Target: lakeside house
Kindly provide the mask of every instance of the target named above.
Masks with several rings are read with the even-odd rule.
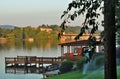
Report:
[[[79,59],[84,55],[82,54],[87,54],[85,53],[86,51],[89,52],[92,50],[90,49],[89,48],[89,39],[88,41],[89,36],[95,36],[97,41],[96,44],[96,48],[94,49],[96,53],[98,53],[103,52],[104,46],[103,48],[103,44],[100,40],[100,34],[83,34],[80,38],[79,40],[75,41],[74,38],[78,35],[74,34],[63,34],[61,38],[63,40],[64,39],[64,41],[62,41],[59,45],[61,46],[61,57],[67,57],[68,59],[72,58],[70,59],[78,59],[79,57]],[[65,39],[69,39],[70,40],[66,42]]]
[[[3,44],[7,42],[7,38],[0,38],[0,44]]]
[[[32,42],[34,42],[34,38],[26,38],[25,41]]]
[[[52,29],[48,27],[45,27],[41,26],[40,29],[41,31],[45,31],[49,33],[53,30]]]
[[[78,40],[80,41],[75,41],[63,43],[58,44],[61,46],[61,56],[64,56],[64,54],[68,53],[70,53],[68,54],[73,53],[74,56],[81,56],[83,51],[87,49],[89,41],[87,40]],[[103,46],[101,42],[99,41],[96,42],[96,47],[95,52],[98,53],[103,51]]]

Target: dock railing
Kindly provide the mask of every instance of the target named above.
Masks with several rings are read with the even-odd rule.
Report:
[[[61,63],[63,59],[60,57],[44,57],[30,56],[19,56],[15,57],[5,57],[5,69],[6,71],[5,72],[7,73],[7,69],[11,69],[9,68],[13,69],[14,73],[16,73],[18,69],[22,68],[24,70],[24,74],[25,73],[31,72],[28,70],[35,68],[36,68],[36,71],[41,72],[45,71],[44,70],[44,68],[43,64],[51,64],[52,65]]]
[[[40,63],[43,64],[57,64],[61,62],[63,60],[59,57],[43,57],[29,56],[19,56],[15,57],[5,57],[5,64],[33,64],[31,63],[40,64]]]

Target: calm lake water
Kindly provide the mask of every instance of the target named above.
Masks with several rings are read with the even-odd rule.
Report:
[[[40,79],[42,78],[42,74],[37,74],[33,73],[25,74],[24,73],[20,74],[16,73],[18,74],[10,73],[5,73],[5,57],[10,57],[25,56],[31,56],[46,57],[56,57],[60,56],[60,46],[58,46],[58,42],[54,41],[55,40],[51,41],[47,41],[43,40],[45,41],[41,40],[43,41],[28,43],[30,42],[26,42],[16,41],[17,42],[10,41],[4,44],[0,44],[0,79]]]
[[[61,55],[60,45],[59,47],[58,42],[59,41],[53,40],[49,41],[45,40],[40,40],[36,42],[32,42],[18,41],[20,40],[15,41],[11,40],[11,41],[6,42],[8,43],[0,43],[0,79],[39,79],[43,78],[42,74],[32,73],[15,73],[17,74],[11,73],[5,73],[5,57],[10,57],[25,56],[31,56],[46,57],[57,57]],[[91,74],[88,75],[91,76],[91,75],[94,76]],[[101,70],[100,68],[99,72]]]

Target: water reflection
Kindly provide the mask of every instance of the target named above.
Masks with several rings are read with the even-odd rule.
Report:
[[[15,66],[17,67],[11,66],[6,66],[5,69],[5,73],[10,73],[17,74],[15,73],[20,74],[27,74],[31,73],[38,74],[42,73],[42,69],[44,68],[40,67],[37,67],[34,65],[28,67],[20,66]]]
[[[59,65],[58,64],[62,61],[60,57],[56,58],[57,57],[44,57],[30,56],[18,56],[16,57],[5,57],[5,72],[8,73],[16,73],[20,72],[25,73],[43,73],[49,70],[51,70],[49,71],[55,70],[59,68]],[[47,65],[45,64],[52,64],[46,67],[43,65]]]
[[[25,75],[27,74],[9,74],[9,72],[15,71],[13,70],[15,69],[8,67],[6,72],[5,67],[5,57],[9,57],[24,56],[31,56],[46,57],[56,57],[60,56],[60,47],[58,45],[58,41],[56,40],[39,40],[32,42],[28,42],[19,40],[13,41],[15,40],[10,40],[5,43],[0,43],[0,71],[1,69],[0,74],[0,79],[41,79],[42,77],[42,75],[41,74],[36,74],[37,73],[38,73],[38,68],[34,69],[36,71],[37,71],[36,73],[32,70],[36,67],[30,67],[28,69],[29,74]],[[19,68],[16,69],[18,73],[24,73],[24,69],[22,68],[17,67]],[[8,73],[4,73],[7,72],[8,72]]]
[[[10,40],[5,43],[0,43],[0,50],[9,50],[11,48],[20,49],[31,50],[33,48],[41,48],[45,49],[56,48],[58,44],[58,40],[37,40],[33,42],[26,41],[18,40]]]

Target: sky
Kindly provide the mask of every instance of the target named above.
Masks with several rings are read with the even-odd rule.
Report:
[[[63,13],[64,10],[66,10],[68,5],[72,0],[0,0],[0,25],[9,25],[22,26],[20,27],[25,26],[34,26],[36,27],[43,24],[52,25],[56,24],[59,25],[63,22],[62,21],[61,18],[60,18]],[[81,17],[78,17],[75,21],[68,24],[68,25],[75,26],[80,26],[82,24],[83,20],[83,16],[79,16]]]

